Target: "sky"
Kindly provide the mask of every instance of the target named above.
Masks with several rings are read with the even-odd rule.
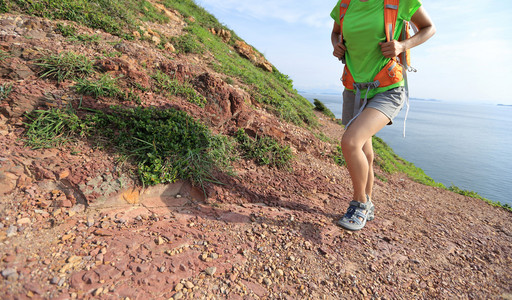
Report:
[[[436,25],[437,33],[427,42],[412,49],[412,65],[419,71],[408,74],[411,97],[418,98],[479,103],[493,103],[512,104],[512,96],[508,89],[512,84],[512,23],[510,19],[512,12],[512,1],[508,0],[423,0],[423,5]],[[343,66],[332,54],[330,36],[333,25],[330,13],[337,0],[265,0],[251,1],[227,0],[195,0],[198,4],[210,12],[222,23],[237,33],[240,37],[260,51],[279,71],[290,76],[297,91],[315,92],[341,93],[342,87],[339,80]]]

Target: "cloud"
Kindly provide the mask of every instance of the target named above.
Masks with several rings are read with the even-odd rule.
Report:
[[[318,0],[310,1],[294,1],[290,0],[274,1],[270,0],[250,1],[242,1],[226,0],[222,1],[210,0],[202,0],[197,2],[202,6],[220,11],[226,14],[236,14],[240,17],[261,21],[270,20],[284,22],[290,24],[301,24],[312,27],[319,28],[329,28],[332,23],[329,14],[333,6],[333,3]]]

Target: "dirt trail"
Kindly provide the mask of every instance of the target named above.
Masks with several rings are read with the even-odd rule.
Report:
[[[477,200],[439,189],[423,186],[399,175],[390,176],[387,182],[377,182],[375,196],[377,216],[364,230],[354,233],[343,230],[334,224],[347,205],[346,172],[341,168],[334,177],[329,170],[336,167],[325,161],[306,156],[298,156],[294,172],[288,173],[257,167],[248,163],[239,166],[240,178],[230,186],[225,186],[214,201],[201,198],[202,194],[185,183],[150,188],[144,192],[128,190],[99,204],[74,213],[73,208],[57,210],[47,215],[25,202],[22,191],[3,198],[3,233],[8,232],[0,245],[2,278],[0,291],[6,299],[23,298],[60,298],[201,299],[294,299],[298,298],[323,299],[498,298],[509,299],[511,291],[511,266],[512,218],[510,213]],[[129,204],[124,201],[130,198],[137,203]],[[9,229],[17,227],[16,234]]]

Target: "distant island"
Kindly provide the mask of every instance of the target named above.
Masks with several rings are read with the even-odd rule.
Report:
[[[497,104],[497,106],[503,106],[508,107],[512,107],[512,105],[508,104]]]
[[[308,95],[306,96],[317,95],[321,96],[324,95],[336,95],[341,96],[342,92],[337,90],[331,89],[313,89],[309,90],[298,90],[297,92],[302,95]],[[410,100],[419,101],[440,102],[442,101],[437,99],[432,99],[418,98],[410,97]]]
[[[435,99],[430,99],[418,98],[410,97],[410,100],[418,101],[422,101],[437,102],[441,102],[441,100]]]

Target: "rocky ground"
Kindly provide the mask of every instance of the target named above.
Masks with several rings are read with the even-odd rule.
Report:
[[[12,55],[1,62],[0,84],[13,83],[13,92],[0,106],[0,296],[8,299],[277,299],[512,299],[512,214],[503,209],[490,206],[479,200],[419,184],[400,174],[389,175],[377,169],[379,176],[375,186],[376,219],[359,232],[347,232],[335,225],[350,201],[350,180],[346,168],[335,165],[330,155],[334,145],[319,140],[308,130],[281,122],[274,116],[255,106],[246,92],[221,80],[202,62],[209,55],[181,57],[148,46],[141,57],[141,42],[108,43],[118,39],[102,32],[103,43],[85,45],[67,40],[55,32],[55,22],[6,14],[1,16],[0,47]],[[122,74],[141,85],[150,84],[141,64],[156,65],[163,70],[170,69],[180,76],[195,78],[194,87],[214,100],[203,110],[185,101],[149,93],[141,94],[142,105],[180,108],[206,122],[217,132],[230,133],[236,126],[262,132],[290,145],[295,156],[291,171],[256,165],[242,159],[235,163],[236,177],[217,174],[223,185],[208,186],[207,194],[185,182],[143,188],[119,166],[114,155],[82,139],[57,149],[35,150],[25,147],[23,140],[23,113],[39,107],[61,106],[78,101],[78,96],[69,89],[70,82],[58,83],[37,78],[33,60],[43,54],[64,49],[73,50],[93,57],[104,51],[120,51],[123,56],[99,61],[105,71]],[[342,127],[319,114],[320,131],[333,140],[339,140],[343,133]],[[84,104],[100,106],[111,104],[108,99],[95,100],[84,97]]]

